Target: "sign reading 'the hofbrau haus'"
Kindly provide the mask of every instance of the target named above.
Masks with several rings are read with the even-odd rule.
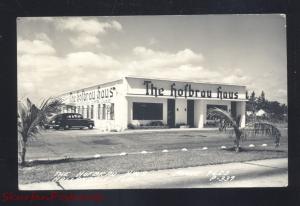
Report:
[[[155,85],[152,81],[148,80],[144,80],[145,90],[145,95],[156,96],[154,97],[163,96],[180,97],[189,98],[187,97],[202,98],[208,98],[229,99],[238,99],[239,97],[239,92],[237,91],[233,91],[223,90],[221,85],[214,88],[215,90],[209,89],[211,88],[203,89],[193,88],[192,83],[187,83],[182,86],[184,87],[178,87],[173,81],[169,86],[169,88],[159,87]]]

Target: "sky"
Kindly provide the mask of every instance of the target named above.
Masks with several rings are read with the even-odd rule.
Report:
[[[265,14],[263,15],[198,15],[176,16],[152,16],[78,17],[23,17],[17,19],[17,60],[18,82],[18,99],[23,100],[27,97],[37,104],[47,97],[54,96],[67,92],[119,79],[124,76],[142,76],[147,78],[176,79],[186,81],[191,81],[245,85],[250,93],[254,91],[258,97],[263,89],[266,99],[287,104],[287,67],[286,44],[286,20],[283,14]]]

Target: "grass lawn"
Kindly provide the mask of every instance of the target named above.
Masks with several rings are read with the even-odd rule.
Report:
[[[153,153],[143,154],[131,154],[123,156],[103,157],[99,159],[84,161],[78,161],[55,164],[43,164],[30,167],[19,167],[19,183],[22,184],[37,182],[51,181],[53,179],[56,172],[70,172],[68,177],[74,177],[80,172],[87,172],[112,173],[116,174],[138,171],[144,171],[186,167],[233,162],[241,162],[243,161],[287,157],[288,152],[287,145],[287,135],[284,135],[281,139],[281,144],[279,148],[274,148],[272,140],[268,138],[255,138],[252,140],[242,143],[242,148],[244,148],[241,152],[237,153],[228,149],[229,150],[222,150],[217,147],[210,147],[206,150],[200,150],[201,147],[186,147],[189,151],[171,150],[167,153],[164,153],[160,150],[154,150]],[[247,146],[251,143],[257,144],[268,143],[267,147],[257,146],[259,147],[250,148]],[[209,140],[205,139],[204,143],[199,144],[198,146],[202,145],[208,144]],[[232,146],[232,139],[227,138],[226,141],[229,139],[231,143]]]

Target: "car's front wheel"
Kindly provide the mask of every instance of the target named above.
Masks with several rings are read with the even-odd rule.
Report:
[[[69,125],[65,125],[64,128],[66,130],[70,129],[70,126]]]
[[[93,125],[91,124],[89,124],[88,127],[89,129],[93,129]]]

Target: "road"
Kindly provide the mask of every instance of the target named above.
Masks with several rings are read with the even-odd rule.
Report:
[[[287,158],[282,158],[280,159],[274,159],[250,161],[244,162],[213,165],[173,169],[160,170],[156,171],[140,172],[89,178],[81,178],[73,180],[60,180],[59,183],[51,182],[38,183],[19,185],[19,189],[24,190],[53,190],[88,189],[130,189],[153,188],[194,188],[245,187],[286,187],[288,184],[288,162]]]

